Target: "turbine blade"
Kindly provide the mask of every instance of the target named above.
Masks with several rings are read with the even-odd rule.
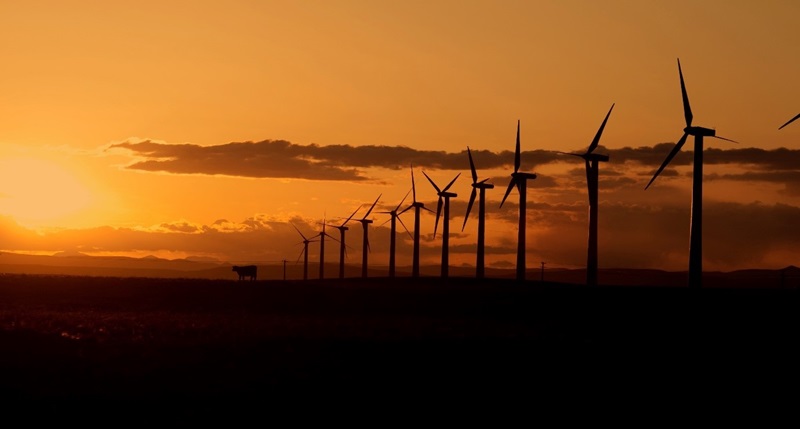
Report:
[[[411,170],[412,188],[412,192],[413,202],[416,203],[417,199],[416,201],[415,185],[413,168],[413,164],[411,164]]]
[[[411,205],[407,207],[398,213],[398,215],[400,215],[404,213],[415,206]]]
[[[299,229],[292,223],[290,223],[297,231],[303,238],[304,240],[308,240],[307,239]]]
[[[434,213],[433,210],[430,209],[426,207],[422,207],[423,209],[428,211],[429,212],[433,214]]]
[[[375,206],[382,195],[381,193],[378,198],[375,201],[370,208],[366,213],[362,219],[367,219],[367,218]]]
[[[583,158],[585,157],[585,155],[591,152],[587,150],[586,154],[574,153],[569,152],[557,151],[552,151],[552,152],[565,155],[569,155],[578,157]]]
[[[516,183],[516,178],[514,177],[513,176],[509,183],[507,190],[501,202],[500,207],[501,208]]]
[[[590,162],[587,158],[585,161],[585,166],[587,182],[587,186],[588,185],[590,189],[592,185],[591,169]]]
[[[341,226],[345,226],[346,223],[350,221],[355,214],[362,206],[363,205],[359,205],[356,209],[341,225]]]
[[[716,136],[712,136],[715,138],[739,144],[737,143],[740,143],[731,139],[726,138],[718,136],[714,135]]]
[[[436,215],[435,225],[434,232],[434,238],[435,238],[439,220],[443,203],[443,198],[440,196],[438,200]]]
[[[459,177],[461,173],[458,173],[452,180],[443,190],[443,191],[447,191],[454,183],[458,177]]]
[[[585,162],[587,181],[588,190],[589,198],[589,202],[590,206],[595,206],[597,203],[596,198],[593,197],[592,189],[596,189],[598,185],[597,178],[596,174],[592,174],[592,168],[589,160],[587,159]]]
[[[467,146],[470,165],[471,171],[473,182],[473,183],[477,182],[477,178],[478,178],[477,174],[471,154],[470,148],[468,147]]]
[[[693,117],[684,81],[681,68],[679,58],[678,62],[680,81],[681,85],[684,113],[687,127],[690,127],[692,123]]]
[[[380,227],[381,227],[387,223],[393,218],[391,217],[389,218],[385,221],[382,223],[377,226]]]
[[[402,205],[405,200],[408,196],[411,191],[412,190],[408,190],[410,191],[405,195],[401,201],[395,209],[394,211],[396,212]]]
[[[656,172],[653,177],[645,188],[646,191],[649,187],[653,182],[656,178],[664,169],[674,157],[680,150],[686,141],[689,134],[685,133],[683,135],[674,147],[660,167]]]
[[[423,173],[425,176],[436,190],[438,194],[439,193],[442,191],[439,188],[425,172],[423,170]]]
[[[296,263],[299,263],[300,260],[306,250],[305,248],[303,249],[302,249],[296,261]]]
[[[515,174],[519,170],[521,161],[520,138],[520,122],[518,119],[518,122],[516,138],[515,161],[514,170]]]
[[[601,125],[597,133],[591,143],[586,153],[588,154],[595,150],[598,145],[603,131],[609,117],[614,107],[615,103],[613,103],[611,107]]]
[[[413,239],[413,235],[410,232],[406,226],[403,222],[401,218],[398,217],[397,219],[403,227],[407,233],[408,233],[409,237]]]
[[[784,124],[780,127],[777,129],[779,130],[783,128],[799,118],[800,118],[800,114],[799,114]]]
[[[466,213],[464,217],[464,222],[462,226],[462,233],[464,229],[470,212],[477,194],[477,189],[473,187],[468,204]]]

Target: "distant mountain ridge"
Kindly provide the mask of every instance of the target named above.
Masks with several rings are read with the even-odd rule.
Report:
[[[124,277],[187,278],[235,280],[239,277],[231,269],[232,263],[205,257],[188,257],[184,259],[165,259],[150,255],[140,258],[121,256],[93,256],[73,251],[46,255],[32,255],[7,252],[0,253],[0,274],[29,274]],[[704,272],[704,285],[708,287],[800,287],[800,268],[792,265],[781,269],[745,269],[728,272]],[[687,283],[687,273],[650,269],[600,269],[598,276],[600,284],[626,286],[664,286],[685,287]],[[543,271],[538,267],[527,269],[527,280],[579,284],[585,284],[586,274],[585,269],[547,268]],[[258,280],[301,280],[303,275],[303,265],[293,262],[283,263],[258,264]],[[506,279],[515,277],[515,269],[486,267],[486,278]],[[451,266],[449,271],[450,277],[475,277],[475,266]],[[419,268],[423,277],[435,277],[440,275],[441,269],[440,265],[424,265]],[[368,278],[385,278],[388,274],[388,267],[376,265],[368,269]],[[361,278],[361,268],[359,264],[346,264],[345,269],[345,278]],[[325,279],[338,278],[338,263],[326,263]],[[308,279],[313,280],[318,278],[319,264],[310,262],[308,269]],[[397,277],[410,277],[411,267],[401,266],[397,268]]]

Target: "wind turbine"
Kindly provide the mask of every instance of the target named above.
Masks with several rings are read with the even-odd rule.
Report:
[[[308,276],[308,244],[318,240],[312,240],[308,238],[293,224],[292,225],[297,231],[303,239],[302,243],[304,245],[303,249],[298,257],[297,262],[299,262],[300,257],[304,257],[303,280],[307,280]]]
[[[400,219],[398,211],[407,197],[411,193],[410,189],[395,209],[389,211],[379,212],[388,214],[392,217],[386,222],[391,222],[390,227],[390,242],[389,265],[389,278],[395,278],[395,259],[396,237],[396,224],[398,220],[408,234],[413,238],[401,219]]]
[[[779,130],[783,128],[799,118],[800,118],[800,114],[799,114],[784,124],[780,127],[777,129]]]
[[[448,277],[449,261],[449,212],[450,204],[449,202],[451,197],[456,197],[457,193],[448,192],[449,189],[460,175],[460,172],[453,178],[449,184],[442,189],[440,189],[428,175],[424,171],[422,172],[436,190],[439,197],[437,205],[436,219],[434,231],[434,239],[437,230],[439,218],[444,207],[442,256],[441,265],[441,275],[444,279]]]
[[[514,171],[511,175],[511,178],[506,192],[500,204],[501,208],[513,187],[516,187],[519,193],[519,219],[518,242],[516,269],[516,278],[521,281],[525,280],[526,270],[526,206],[527,180],[536,179],[537,175],[533,173],[529,173],[519,172],[521,154],[520,147],[520,123],[518,119],[516,143]]]
[[[693,171],[693,184],[690,229],[689,274],[689,287],[698,288],[702,287],[702,189],[703,167],[703,137],[712,137],[736,143],[729,139],[717,136],[714,129],[706,128],[692,125],[693,116],[690,106],[679,59],[678,64],[684,112],[686,125],[684,133],[645,188],[646,190],[680,150],[685,143],[689,135],[694,136]]]
[[[324,217],[322,224],[321,222],[323,228],[321,232],[313,237],[320,237],[320,246],[319,275],[319,279],[324,279],[324,244],[326,236],[330,238],[335,241],[339,241],[333,237],[328,234],[325,230],[326,223]]]
[[[473,181],[472,186],[472,190],[461,230],[463,231],[465,226],[471,209],[474,203],[478,189],[480,193],[478,220],[477,255],[476,268],[476,278],[484,278],[484,253],[485,231],[485,189],[494,189],[494,185],[486,182],[489,178],[479,181],[469,147],[467,147],[472,177]]]
[[[602,133],[613,108],[615,108],[613,103],[590,145],[585,153],[577,153],[557,152],[564,154],[575,156],[583,159],[585,163],[589,200],[589,230],[587,264],[587,285],[592,286],[597,286],[598,257],[597,255],[598,217],[598,194],[599,172],[599,162],[605,162],[609,161],[609,156],[593,153],[599,143]]]
[[[368,232],[368,225],[374,222],[372,220],[367,218],[377,203],[380,198],[382,194],[381,193],[366,213],[363,218],[358,220],[362,224],[363,230],[362,257],[362,277],[367,278],[368,256],[369,249]]]
[[[339,273],[339,278],[342,279],[344,278],[344,269],[346,252],[345,235],[345,231],[349,230],[349,227],[345,226],[351,219],[355,214],[361,207],[361,205],[340,225],[330,225],[340,231],[340,250]]]
[[[399,215],[410,209],[415,208],[415,229],[413,243],[412,272],[412,277],[416,278],[419,277],[420,271],[419,263],[420,235],[420,210],[424,209],[432,213],[433,211],[425,207],[424,203],[416,201],[415,183],[413,169],[413,163],[411,166],[412,192],[412,204],[400,212]]]

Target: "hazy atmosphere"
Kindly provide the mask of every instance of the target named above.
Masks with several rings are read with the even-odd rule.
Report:
[[[609,1],[225,1],[31,1],[0,4],[0,50],[5,66],[0,76],[0,250],[7,252],[212,258],[220,261],[271,263],[299,258],[302,239],[292,225],[308,236],[318,233],[324,220],[338,225],[359,207],[355,220],[381,195],[370,217],[370,265],[388,264],[389,215],[410,190],[413,164],[418,200],[435,211],[438,196],[422,171],[442,186],[461,173],[451,189],[450,264],[475,264],[477,220],[473,211],[461,232],[472,183],[467,148],[471,150],[478,176],[496,186],[487,192],[486,264],[495,267],[512,267],[516,256],[518,210],[516,193],[499,208],[513,169],[517,120],[521,127],[521,170],[539,176],[528,183],[527,254],[529,266],[585,267],[588,213],[586,176],[582,160],[554,152],[585,152],[611,105],[615,104],[596,153],[609,155],[599,174],[599,266],[683,270],[688,259],[692,145],[687,145],[647,191],[645,187],[683,132],[684,118],[677,62],[679,57],[696,124],[737,142],[706,139],[704,269],[779,268],[800,263],[800,121],[777,129],[800,112],[800,57],[796,56],[800,3],[791,0]],[[433,237],[435,215],[422,216],[422,261],[433,264],[440,260],[441,234]],[[360,263],[362,226],[350,221],[348,263]],[[398,225],[397,264],[410,265],[412,238]],[[338,244],[326,245],[326,261],[338,261]],[[412,230],[413,210],[400,218]],[[319,247],[312,247],[310,259],[319,260]]]

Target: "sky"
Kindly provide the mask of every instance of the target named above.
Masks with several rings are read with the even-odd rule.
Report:
[[[800,112],[800,58],[798,54],[800,3],[792,0],[512,1],[181,1],[58,1],[0,2],[0,225],[0,250],[8,252],[211,258],[235,263],[297,261],[302,251],[300,231],[308,237],[320,233],[322,221],[337,226],[355,212],[346,235],[347,263],[360,264],[363,230],[358,221],[378,198],[369,218],[370,264],[388,265],[389,210],[409,206],[413,167],[417,199],[435,211],[438,197],[423,172],[442,187],[458,176],[451,188],[450,264],[474,265],[478,207],[464,220],[472,182],[466,148],[471,150],[479,178],[496,186],[487,192],[487,265],[513,267],[516,253],[519,197],[515,192],[499,207],[513,168],[516,127],[520,123],[522,171],[537,173],[527,190],[527,261],[530,266],[581,268],[586,264],[588,202],[584,167],[578,158],[553,153],[585,151],[610,108],[614,106],[596,152],[611,158],[600,166],[599,267],[685,270],[688,263],[692,144],[687,144],[647,191],[644,187],[683,133],[684,121],[677,62],[679,58],[696,124],[737,142],[706,138],[704,182],[704,269],[724,271],[745,268],[779,268],[800,263],[800,120],[778,131],[778,127]],[[434,235],[435,216],[425,212],[420,225],[422,263],[440,262],[442,218]],[[413,212],[407,211],[398,227],[397,264],[411,264]],[[326,261],[338,262],[338,243],[326,245]],[[319,260],[318,242],[310,244],[311,261]],[[325,228],[336,239],[339,231]]]

